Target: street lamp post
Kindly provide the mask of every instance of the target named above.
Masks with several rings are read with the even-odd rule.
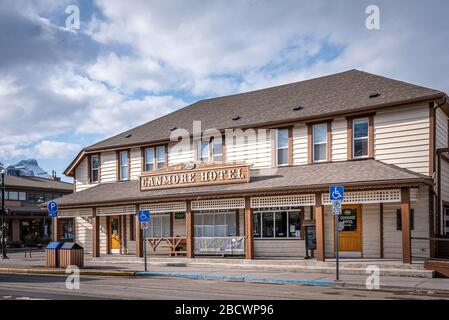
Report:
[[[2,237],[1,241],[2,247],[2,259],[8,259],[6,252],[6,236],[5,213],[6,215],[5,206],[5,171],[6,170],[2,169],[1,174],[1,215],[2,233]]]

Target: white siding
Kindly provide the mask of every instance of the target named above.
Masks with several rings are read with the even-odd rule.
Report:
[[[168,148],[168,165],[173,165],[181,163],[185,163],[190,161],[194,161],[194,154],[193,149],[190,145],[190,148],[186,146],[182,148],[181,149],[182,144],[170,143],[169,147]]]
[[[100,217],[100,254],[106,254],[107,252],[107,218],[105,217]]]
[[[138,180],[141,174],[141,152],[140,148],[135,148],[130,150],[130,179],[132,180]]]
[[[362,206],[362,233],[363,255],[364,258],[380,258],[380,204],[366,204]]]
[[[421,106],[406,109],[378,112],[374,118],[375,140],[375,158],[386,163],[396,165],[425,175],[429,175],[429,110],[428,106]]]
[[[256,138],[249,139],[248,143],[244,143],[243,139],[237,139],[233,142],[228,139],[226,141],[226,152],[227,162],[234,162],[252,164],[254,168],[264,168],[271,167],[272,163],[271,152],[271,140],[270,135],[267,130],[267,135],[262,134],[258,134]],[[265,130],[260,130],[257,132],[261,132]]]
[[[347,161],[347,123],[346,119],[335,119],[332,123],[332,138],[331,151],[332,161]]]
[[[383,220],[384,242],[384,257],[402,259],[402,232],[397,230],[396,215],[398,209],[400,209],[400,203],[396,204],[384,204],[384,216]],[[412,230],[412,237],[429,237],[429,199],[428,188],[421,187],[418,192],[418,201],[412,203],[411,205],[414,210],[414,230]],[[412,240],[412,256],[429,257],[430,254],[428,241],[422,240]]]
[[[308,162],[308,139],[307,126],[304,124],[294,126],[293,131],[293,165],[306,165]]]
[[[116,181],[116,173],[117,169],[116,164],[116,154],[113,150],[112,152],[105,152],[101,153],[101,168],[100,172],[101,176],[101,183],[114,182]]]
[[[305,256],[305,240],[258,240],[254,239],[254,253],[255,257],[270,257],[274,258],[279,257],[300,258]]]
[[[439,108],[436,111],[436,148],[447,148],[448,146],[448,118],[444,112]]]
[[[92,226],[91,219],[86,217],[76,217],[74,218],[75,224],[75,241],[81,245],[84,249],[84,253],[92,253],[92,248],[93,230]]]
[[[88,169],[88,162],[87,157],[82,160],[78,166],[75,171],[75,192],[78,192],[94,186],[94,184],[89,184]]]

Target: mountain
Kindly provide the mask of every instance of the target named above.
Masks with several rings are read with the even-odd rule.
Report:
[[[22,160],[15,164],[7,166],[6,171],[7,169],[7,175],[14,176],[34,176],[49,179],[53,177],[50,175],[38,165],[38,162],[34,159],[29,159],[27,160]],[[1,162],[0,166],[2,166]]]

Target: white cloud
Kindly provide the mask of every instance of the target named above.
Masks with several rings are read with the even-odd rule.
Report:
[[[54,158],[65,159],[70,155],[72,155],[80,150],[81,146],[77,144],[56,141],[44,140],[34,146],[32,153],[35,157],[39,158],[48,159]]]

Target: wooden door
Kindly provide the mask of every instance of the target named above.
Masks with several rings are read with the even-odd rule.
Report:
[[[120,235],[120,221],[119,217],[110,217],[109,222],[109,231],[110,249],[111,253],[120,253],[120,241],[121,243]]]
[[[347,205],[342,207],[342,213],[339,217],[340,224],[343,224],[343,228],[339,230],[339,250],[343,252],[362,252],[362,205]]]

